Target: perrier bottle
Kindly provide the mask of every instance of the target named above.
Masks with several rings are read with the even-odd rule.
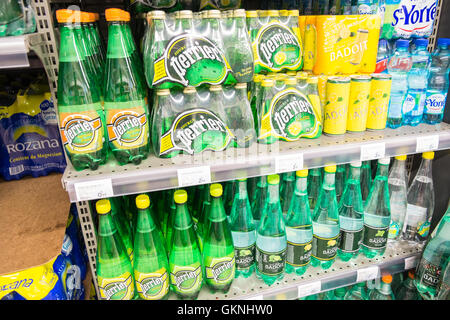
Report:
[[[334,262],[337,252],[337,243],[339,235],[339,216],[335,188],[335,179],[336,165],[329,165],[324,168],[324,177],[322,185],[316,205],[312,215],[313,225],[313,237],[311,259],[312,266],[320,266],[324,269],[328,269]]]
[[[134,274],[136,289],[141,299],[150,300],[166,299],[169,291],[168,264],[167,256],[163,240],[155,222],[152,217],[149,210],[150,202],[149,196],[145,194],[136,196],[137,216],[138,214],[134,244],[135,251]]]
[[[210,186],[211,203],[208,215],[206,229],[204,233],[203,246],[203,263],[205,270],[205,281],[212,291],[218,291],[227,292],[231,285],[235,276],[235,254],[232,237],[227,218],[222,201],[222,194],[223,192],[221,184],[215,183]]]
[[[129,300],[133,298],[134,294],[134,286],[133,269],[130,260],[111,214],[111,205],[108,199],[103,199],[96,202],[96,209],[98,214],[99,220],[96,263],[97,267],[97,279],[99,290],[100,299],[105,300]]]
[[[230,217],[230,227],[232,235],[235,252],[236,268],[236,277],[241,276],[245,278],[249,277],[254,272],[256,235],[256,226],[253,218],[247,190],[247,178],[237,179],[236,192],[233,199]]]
[[[179,298],[186,299],[196,299],[201,289],[203,280],[202,265],[202,256],[198,244],[196,235],[193,226],[193,222],[187,207],[187,191],[182,189],[174,192],[174,199],[176,206],[176,210],[173,222],[173,229],[169,259],[170,281],[172,289]]]
[[[58,107],[61,138],[68,157],[76,171],[88,168],[95,170],[106,161],[108,147],[106,143],[107,135],[105,121],[101,103],[100,90],[83,52],[80,48],[81,44],[74,28],[80,21],[74,11],[62,9],[56,11],[56,16],[60,26],[60,41],[58,87]]]
[[[104,103],[109,140],[111,150],[120,165],[131,163],[138,164],[147,157],[149,150],[149,120],[145,89],[142,82],[139,78],[132,50],[126,29],[123,12],[119,9],[112,8],[104,11],[108,22],[108,42],[105,72]]]
[[[267,180],[268,184],[268,196],[262,214],[260,223],[257,230],[256,247],[256,276],[261,279],[268,285],[272,285],[274,282],[282,279],[284,275],[286,260],[286,245],[287,243],[285,225],[281,209],[279,198],[279,174],[269,175]]]

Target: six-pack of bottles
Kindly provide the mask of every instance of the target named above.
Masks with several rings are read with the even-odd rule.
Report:
[[[270,286],[283,278],[285,273],[303,275],[310,266],[329,269],[337,258],[347,262],[361,254],[369,258],[383,255],[388,247],[400,239],[423,244],[427,240],[434,206],[431,162],[434,156],[433,151],[422,154],[423,159],[419,170],[408,188],[406,181],[406,156],[397,156],[389,171],[390,158],[377,160],[375,178],[372,174],[371,162],[353,162],[348,165],[334,165],[248,179],[244,178],[219,184],[201,185],[187,188],[99,200],[95,202],[95,210],[99,216],[97,260],[97,275],[101,299],[164,299],[171,290],[180,298],[197,299],[204,283],[212,292],[228,292],[237,277],[249,278],[256,274],[256,278]],[[440,276],[432,270],[443,268],[441,263],[430,269],[425,262],[419,265],[415,282],[420,294],[426,296],[438,283],[431,286],[427,278]],[[115,290],[122,284],[127,285],[121,290]]]

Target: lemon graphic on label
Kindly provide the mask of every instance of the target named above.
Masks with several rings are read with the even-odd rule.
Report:
[[[312,244],[307,244],[309,245],[306,245],[304,249],[306,250],[304,251],[308,251],[312,248]]]
[[[344,25],[345,26],[342,26],[339,30],[339,37],[337,41],[335,42],[341,41],[339,40],[345,39],[349,37],[351,33],[349,29]]]
[[[281,51],[279,52],[277,52],[274,57],[275,62],[277,65],[281,65],[286,61],[286,57],[287,58],[285,53]]]
[[[336,244],[336,240],[330,240],[327,242],[327,246],[330,247],[335,245]]]
[[[297,121],[295,121],[291,123],[287,128],[288,133],[293,136],[298,136],[296,135],[300,134],[302,127],[301,123]]]

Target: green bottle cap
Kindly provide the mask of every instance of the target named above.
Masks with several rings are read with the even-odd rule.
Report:
[[[247,181],[247,178],[243,177],[245,178],[240,178],[236,180],[238,181]]]
[[[267,180],[269,184],[275,185],[273,184],[279,184],[279,181],[280,179],[278,174],[272,174],[274,175],[269,175]]]
[[[149,196],[145,194],[141,194],[136,197],[136,205],[138,209],[145,209],[149,207],[150,205],[150,201]]]
[[[218,183],[215,183],[210,186],[210,192],[211,196],[215,197],[219,197],[222,196],[223,190],[222,185]]]
[[[107,199],[103,199],[96,202],[96,207],[97,213],[101,215],[102,214],[106,214],[110,212],[111,210],[111,205],[109,200]]]
[[[180,204],[182,204],[186,202],[187,200],[187,192],[184,190],[176,190],[174,193],[174,199],[175,203]]]

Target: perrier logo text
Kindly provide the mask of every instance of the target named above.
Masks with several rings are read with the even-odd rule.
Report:
[[[296,36],[290,28],[277,21],[273,21],[262,28],[259,31],[254,44],[254,50],[256,58],[255,63],[258,63],[272,71],[276,72],[286,68],[293,70],[295,70],[301,65],[302,57],[301,46]]]
[[[216,115],[212,112],[204,109],[195,109],[187,110],[181,113],[175,118],[169,131],[164,134],[161,138],[160,145],[160,155],[168,153],[174,150],[182,150],[190,154],[199,153],[205,150],[220,151],[224,150],[232,140],[234,136],[224,122]]]
[[[155,71],[152,85],[156,85],[167,81],[180,83],[184,86],[197,86],[204,83],[213,84],[221,84],[226,80],[227,76],[231,69],[223,51],[207,38],[184,33],[175,37],[168,43],[162,56],[157,59],[154,64]]]

